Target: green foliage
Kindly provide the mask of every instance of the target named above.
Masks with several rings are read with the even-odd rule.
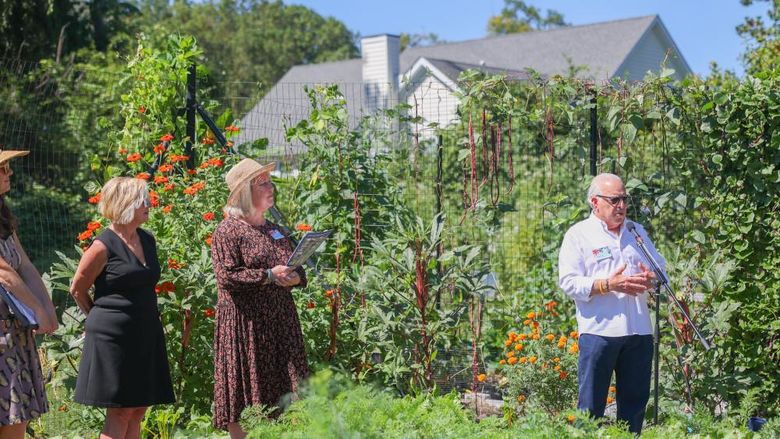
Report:
[[[560,12],[548,9],[545,16],[542,16],[541,10],[520,0],[504,0],[505,4],[499,15],[490,17],[487,28],[490,34],[497,35],[526,32],[537,30],[559,27],[568,25],[564,20],[563,16]]]
[[[746,42],[746,49],[742,56],[749,73],[754,74],[760,72],[773,70],[780,66],[780,33],[777,25],[780,18],[780,3],[776,0],[739,0],[743,5],[749,6],[755,3],[764,2],[769,3],[766,15],[770,23],[765,23],[764,17],[746,17],[742,23],[736,27],[737,32]]]

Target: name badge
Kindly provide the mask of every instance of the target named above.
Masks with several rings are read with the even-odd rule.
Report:
[[[597,262],[608,259],[611,259],[612,257],[609,247],[604,247],[592,250],[592,252]]]
[[[270,232],[270,236],[275,240],[278,240],[284,238],[284,235],[279,231],[275,229]]]

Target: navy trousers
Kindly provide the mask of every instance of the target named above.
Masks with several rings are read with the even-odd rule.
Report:
[[[641,433],[647,403],[649,398],[653,345],[652,335],[635,335],[619,337],[607,337],[590,334],[581,334],[579,341],[578,380],[579,388],[578,409],[589,412],[592,417],[603,417],[613,370],[616,377],[616,389],[617,419],[627,421],[630,432]]]

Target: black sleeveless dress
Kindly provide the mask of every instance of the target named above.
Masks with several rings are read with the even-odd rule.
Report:
[[[95,281],[94,306],[90,311],[85,323],[86,335],[76,386],[75,401],[86,405],[115,408],[140,407],[174,402],[174,397],[162,325],[160,320],[154,288],[160,277],[161,270],[157,257],[156,245],[152,235],[139,228],[138,232],[147,267],[140,261],[115,232],[107,228],[97,238],[107,247],[108,255],[106,266]]]

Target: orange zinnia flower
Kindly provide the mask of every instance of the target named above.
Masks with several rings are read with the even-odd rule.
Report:
[[[225,127],[225,131],[230,132],[239,132],[240,130],[240,128],[233,125],[230,125]]]
[[[173,170],[173,165],[168,164],[164,164],[159,166],[158,170],[165,173],[170,172]]]
[[[499,359],[499,363],[500,365],[504,365],[506,364],[506,360],[502,359],[500,361]]]
[[[88,223],[87,228],[88,231],[94,231],[99,229],[103,226],[102,225],[100,222],[96,221],[93,221]]]
[[[169,180],[168,177],[162,176],[155,176],[153,181],[157,184],[168,183]]]
[[[325,294],[326,297],[332,297],[334,293],[334,290],[326,290],[324,294]]]
[[[171,269],[179,269],[183,267],[183,264],[179,262],[172,258],[169,258],[168,261],[168,267]]]
[[[160,141],[165,142],[169,142],[174,139],[174,136],[170,134],[164,134],[160,139]]]
[[[140,153],[132,153],[127,156],[126,159],[129,162],[136,162],[142,159],[142,157]]]
[[[215,216],[216,215],[212,212],[208,212],[204,214],[203,213],[202,218],[207,221],[211,221],[214,220]]]
[[[309,301],[307,304],[307,308],[310,309],[312,309],[316,307],[316,305],[313,301]]]
[[[308,224],[304,223],[300,223],[295,226],[296,230],[300,231],[307,232],[312,230],[312,227]]]
[[[89,198],[88,201],[91,204],[96,204],[100,201],[101,197],[101,193],[98,193],[92,197]]]
[[[127,149],[123,147],[119,147],[118,149],[118,153],[121,155],[124,155],[128,153]]]
[[[205,243],[210,247],[212,246],[212,235],[210,234],[209,233],[205,239]]]
[[[173,163],[186,161],[190,158],[189,157],[188,155],[175,155],[173,154],[169,156],[169,161]]]
[[[93,231],[91,230],[86,230],[79,234],[78,237],[79,241],[84,241],[88,239],[92,236]]]
[[[575,421],[576,417],[573,415],[569,415],[567,416],[567,420],[569,423],[573,423]]]
[[[166,205],[166,206],[162,208],[163,213],[167,214],[171,212],[173,205]]]
[[[144,180],[149,180],[150,178],[150,174],[146,172],[140,172],[142,173],[138,173],[135,177],[136,178]]]
[[[201,141],[202,144],[206,145],[210,145],[215,143],[215,141],[213,138],[209,137],[204,137]]]
[[[162,144],[158,144],[153,147],[153,152],[158,155],[162,154],[166,149],[166,147]]]
[[[163,186],[162,190],[167,192],[173,190],[175,186],[174,185],[173,183],[168,183]]]
[[[566,378],[568,375],[568,373],[563,371],[562,370],[559,374],[559,376],[561,380],[566,379]]]
[[[158,207],[159,205],[159,195],[154,191],[149,191],[150,203],[152,207]]]
[[[146,108],[142,105],[141,104],[138,108],[138,112],[142,114],[146,112]]]
[[[212,308],[206,308],[203,313],[205,317],[210,318],[214,317],[215,315],[215,310]]]

